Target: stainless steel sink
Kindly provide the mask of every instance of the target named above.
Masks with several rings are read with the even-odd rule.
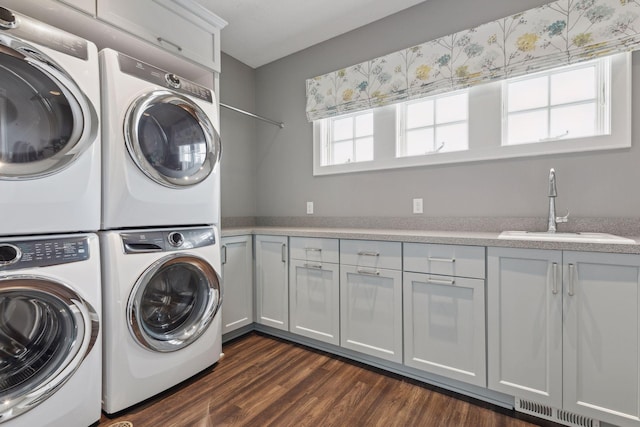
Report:
[[[556,233],[542,232],[516,231],[503,231],[498,237],[499,239],[514,240],[534,240],[541,241],[564,242],[600,243],[607,244],[636,244],[635,240],[605,233],[591,233],[587,232],[583,233],[579,232],[577,233],[555,232]]]

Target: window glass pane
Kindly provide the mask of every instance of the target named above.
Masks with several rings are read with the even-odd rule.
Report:
[[[367,138],[356,139],[356,161],[360,162],[363,161],[369,161],[373,160],[374,156],[374,149],[373,140],[372,136]]]
[[[364,136],[373,135],[373,113],[369,113],[367,114],[360,115],[355,118],[356,122],[356,137],[360,137]]]
[[[412,103],[406,106],[406,118],[407,128],[410,129],[418,127],[423,127],[433,125],[434,107],[434,100],[429,100],[427,101]]]
[[[508,111],[511,112],[543,107],[548,105],[548,76],[542,76],[540,77],[527,79],[508,83]]]
[[[410,156],[423,155],[434,150],[434,132],[433,128],[428,128],[426,129],[412,130],[406,132],[406,147],[403,156]]]
[[[554,105],[592,99],[596,98],[596,74],[595,66],[568,71],[551,75],[551,104]]]
[[[352,161],[353,153],[353,146],[352,140],[346,140],[348,141],[336,142],[332,144],[331,156],[331,160],[330,164],[339,164],[348,163]]]
[[[563,138],[574,138],[588,136],[596,134],[596,106],[594,102],[588,104],[584,104],[553,108],[551,111],[551,116],[550,137],[556,137],[567,134]]]
[[[457,95],[441,97],[436,100],[436,123],[443,123],[466,120],[468,115],[468,97],[467,93],[462,93]]]
[[[532,112],[512,114],[508,116],[508,139],[507,144],[519,144],[524,143],[537,142],[548,137],[547,109]]]
[[[435,149],[439,152],[461,151],[468,149],[468,127],[467,122],[450,125],[443,125],[436,128],[436,145]]]
[[[346,117],[348,118],[334,119],[332,121],[332,132],[333,140],[342,140],[349,139],[353,138],[353,117]]]

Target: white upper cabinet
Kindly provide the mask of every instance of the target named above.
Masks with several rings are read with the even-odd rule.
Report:
[[[220,31],[227,23],[194,1],[189,0],[97,0],[96,6],[97,17],[102,20],[150,42],[168,51],[184,57],[215,71],[220,72]],[[64,0],[70,3],[81,3],[88,7],[90,2],[79,0]]]

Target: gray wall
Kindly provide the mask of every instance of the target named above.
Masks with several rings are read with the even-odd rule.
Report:
[[[256,144],[256,124],[253,119],[225,108],[221,108],[220,120],[221,124],[220,130],[223,147],[221,166],[221,209],[222,217],[233,217],[256,216],[255,182],[254,163],[256,159],[254,155],[254,148]],[[220,102],[248,111],[255,111],[255,70],[250,67],[223,53],[221,61],[222,67],[220,81]]]
[[[315,216],[411,216],[411,198],[424,197],[424,217],[466,217],[489,216],[518,217],[545,216],[547,207],[547,181],[549,167],[556,167],[558,179],[558,213],[563,214],[570,208],[572,216],[591,217],[640,217],[640,150],[637,139],[630,150],[479,162],[317,177],[312,176],[312,126],[305,118],[305,79],[325,73],[546,3],[542,0],[429,0],[410,9],[259,68],[255,72],[256,111],[260,114],[285,123],[284,129],[260,123],[255,125],[257,130],[255,145],[254,163],[256,214],[260,216],[305,216],[305,200],[315,201]],[[634,123],[640,121],[640,55],[635,53],[633,63],[634,87]],[[235,201],[236,188],[229,188],[229,175],[224,175],[223,203],[232,205],[226,207],[227,214],[244,209],[246,202]],[[239,194],[249,194],[250,185],[246,184]],[[633,134],[638,135],[638,124],[634,124]]]

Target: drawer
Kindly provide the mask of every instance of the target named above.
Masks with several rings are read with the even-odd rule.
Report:
[[[404,243],[403,271],[443,275],[476,278],[485,278],[485,247],[451,245],[410,243]]]
[[[402,266],[401,252],[402,253],[401,243],[397,242],[388,242],[361,240],[340,240],[340,263],[344,265],[350,265],[368,268],[401,270]]]
[[[330,263],[339,263],[339,244],[337,239],[317,238],[291,237],[290,240],[290,258],[307,261]]]

